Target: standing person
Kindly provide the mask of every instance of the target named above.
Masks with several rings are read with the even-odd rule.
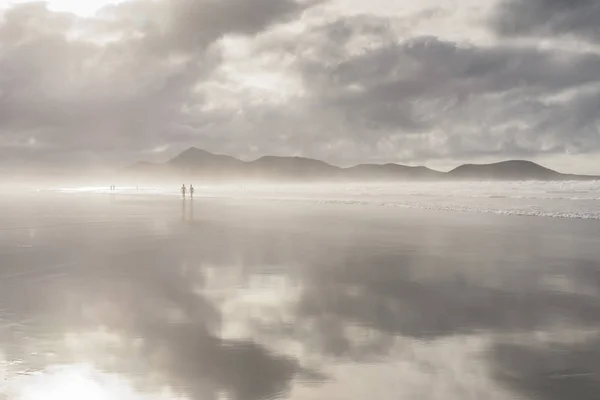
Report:
[[[181,192],[184,199],[185,199],[186,195],[186,187],[184,183],[181,188]]]
[[[192,184],[190,184],[190,197],[193,198],[194,194],[194,188]]]

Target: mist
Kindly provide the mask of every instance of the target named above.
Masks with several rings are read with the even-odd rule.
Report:
[[[431,400],[600,400],[600,229],[600,34],[600,8],[595,0],[424,0],[418,3],[385,0],[70,0],[0,1],[0,400],[395,400],[399,398]]]

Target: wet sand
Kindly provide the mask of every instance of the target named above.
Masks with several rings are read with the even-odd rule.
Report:
[[[504,216],[331,204],[203,199],[185,203],[175,197],[87,195],[68,194],[1,199],[0,205],[0,398],[25,400],[58,399],[341,399],[562,399],[597,400],[600,396],[600,226],[597,221]]]

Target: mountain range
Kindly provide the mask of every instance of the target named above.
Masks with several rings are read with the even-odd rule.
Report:
[[[334,181],[338,180],[357,181],[432,180],[583,180],[600,179],[600,176],[564,174],[544,167],[530,161],[512,160],[490,164],[468,164],[462,165],[448,172],[437,171],[423,166],[414,167],[391,163],[385,164],[362,164],[347,168],[340,168],[319,160],[301,157],[287,157],[265,156],[253,161],[246,162],[227,155],[214,154],[204,150],[192,147],[165,163],[159,164],[140,162],[131,166],[124,172],[137,178],[198,178],[207,181],[229,181],[233,180],[272,181]]]

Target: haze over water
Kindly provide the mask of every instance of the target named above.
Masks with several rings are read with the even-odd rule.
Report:
[[[580,215],[597,215],[598,183],[564,184],[519,184],[520,200],[502,183],[495,192],[465,183],[443,196],[444,187],[427,191],[427,185],[370,188],[361,193],[358,185],[329,188],[254,187],[198,188],[195,202],[183,202],[174,189],[119,189],[115,195],[89,190],[32,193],[0,199],[0,398],[25,400],[54,399],[365,399],[599,399],[600,262],[598,221]],[[539,216],[517,216],[512,210],[538,206]],[[551,207],[563,213],[562,218],[549,218]],[[487,200],[476,194],[489,193]]]
[[[600,9],[598,0],[140,0],[0,0],[0,400],[513,400],[600,400],[600,112]],[[196,187],[194,202],[180,199],[183,183]]]

